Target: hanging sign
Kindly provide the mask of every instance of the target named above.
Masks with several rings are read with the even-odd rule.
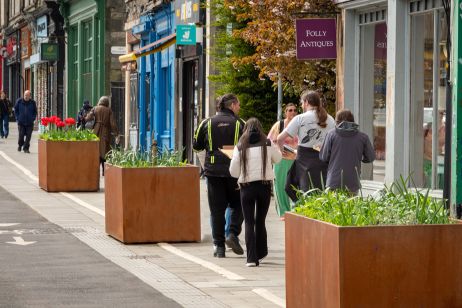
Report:
[[[296,42],[297,46],[296,51],[298,60],[327,59],[336,59],[336,18],[315,18],[313,19],[296,19]]]
[[[176,40],[176,44],[179,45],[195,45],[196,43],[196,26],[194,25],[177,25],[176,32],[177,30]]]
[[[42,62],[43,61],[58,61],[58,55],[59,57],[58,50],[58,44],[56,43],[42,43],[41,46],[40,53]]]
[[[36,37],[44,38],[48,37],[48,29],[47,16],[45,15],[43,15],[36,20],[37,27],[36,28]]]

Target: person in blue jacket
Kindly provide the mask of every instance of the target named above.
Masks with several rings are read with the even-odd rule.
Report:
[[[26,153],[30,153],[29,149],[30,145],[31,135],[33,130],[34,122],[37,116],[37,110],[36,103],[31,97],[31,93],[28,89],[24,93],[24,97],[17,100],[14,107],[14,111],[18,127],[19,132],[18,149],[19,153],[22,149]]]

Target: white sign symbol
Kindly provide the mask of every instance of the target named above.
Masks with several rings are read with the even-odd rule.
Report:
[[[12,238],[16,241],[14,242],[7,242],[5,243],[17,245],[24,246],[36,243],[36,241],[29,242],[23,241],[25,240],[21,237],[14,237]]]
[[[181,37],[185,40],[189,40],[190,35],[190,31],[188,31],[190,30],[186,31],[183,33],[183,37]]]

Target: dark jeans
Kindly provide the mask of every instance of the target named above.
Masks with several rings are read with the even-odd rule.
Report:
[[[7,137],[9,134],[9,115],[7,114],[3,114],[5,115],[0,116],[0,136],[3,137]]]
[[[207,176],[207,185],[209,206],[211,214],[212,236],[214,245],[224,247],[225,243],[225,213],[227,208],[229,207],[230,215],[229,228],[230,226],[230,233],[239,236],[242,226],[243,219],[240,198],[240,192],[238,188],[237,179],[229,177],[217,177]]]
[[[267,181],[256,181],[241,185],[241,200],[245,224],[245,236],[247,252],[247,262],[253,262],[258,263],[258,260],[264,257],[268,254],[267,237],[265,222],[270,203],[271,193],[271,182]]]
[[[19,134],[18,146],[23,148],[23,150],[29,150],[30,144],[31,136],[33,129],[33,125],[27,126],[23,126],[25,125],[18,124]]]

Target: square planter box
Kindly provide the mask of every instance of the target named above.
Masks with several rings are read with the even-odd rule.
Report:
[[[286,299],[287,307],[462,307],[462,224],[440,225],[386,226],[356,227],[342,227],[311,219],[292,213],[287,213],[285,217],[286,283]]]
[[[200,241],[201,234],[200,229],[200,213],[199,168],[195,166],[171,167],[123,168],[106,164],[105,169],[105,212],[106,232],[111,236],[124,243],[175,242]]]
[[[47,141],[40,139],[38,141],[38,164],[39,186],[43,189],[49,192],[95,191],[99,190],[99,141]]]

